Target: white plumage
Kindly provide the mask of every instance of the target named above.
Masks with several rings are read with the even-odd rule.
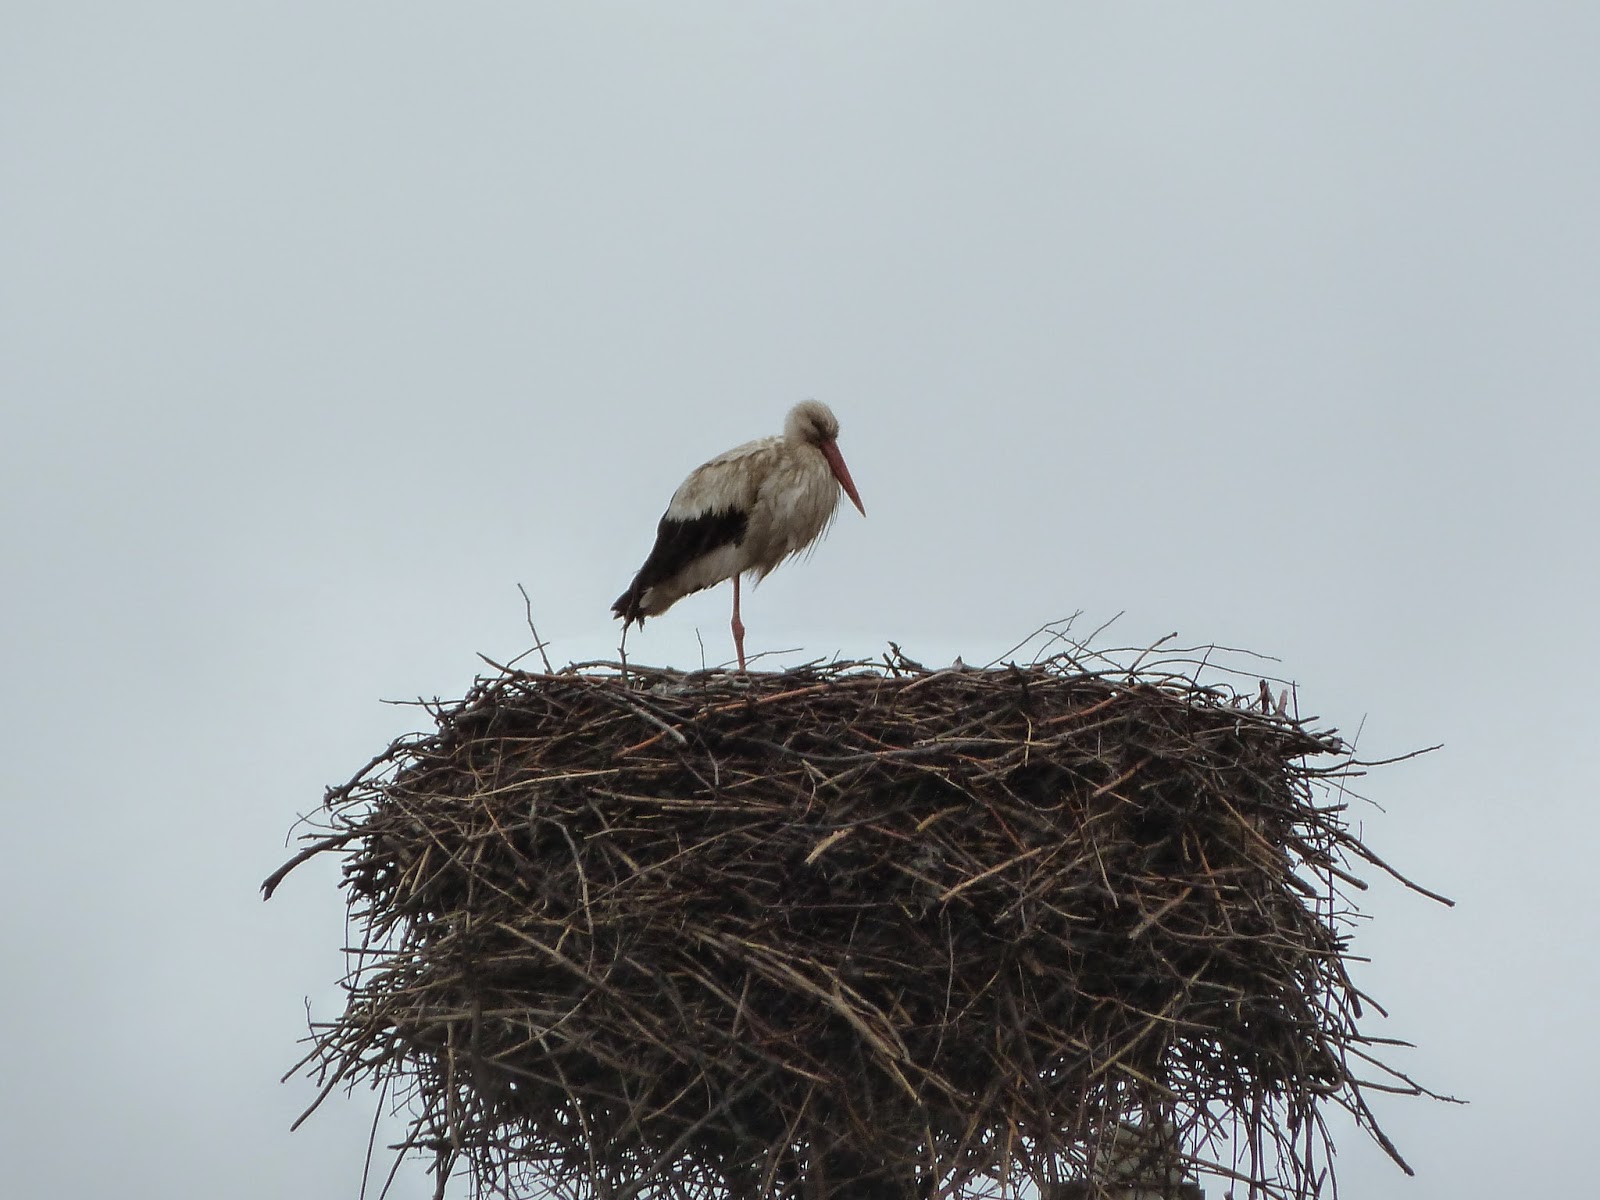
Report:
[[[675,493],[658,525],[656,543],[626,592],[614,603],[613,612],[627,625],[664,612],[681,597],[731,579],[734,590],[732,627],[740,668],[744,670],[743,625],[739,613],[740,577],[748,571],[760,581],[785,559],[809,548],[832,523],[842,488],[863,515],[865,510],[837,446],[839,423],[825,404],[812,400],[798,404],[788,413],[783,434],[746,443],[714,458],[691,473]]]

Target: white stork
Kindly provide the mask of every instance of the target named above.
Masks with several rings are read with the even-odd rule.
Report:
[[[740,618],[740,576],[753,571],[758,582],[787,558],[806,550],[826,529],[834,517],[841,487],[864,517],[864,507],[836,443],[840,424],[826,405],[811,399],[795,405],[788,414],[783,435],[747,442],[699,466],[678,488],[658,525],[656,543],[627,590],[616,600],[612,611],[628,625],[665,612],[680,598],[731,578],[733,585],[732,629],[740,670],[745,670],[744,627]]]

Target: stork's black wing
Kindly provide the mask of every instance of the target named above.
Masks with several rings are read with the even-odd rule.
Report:
[[[742,510],[728,509],[682,519],[666,515],[659,521],[656,541],[650,553],[628,588],[613,605],[612,613],[625,621],[642,624],[645,614],[642,609],[643,598],[648,589],[673,577],[696,559],[723,546],[738,544],[744,537],[748,524],[748,513]]]

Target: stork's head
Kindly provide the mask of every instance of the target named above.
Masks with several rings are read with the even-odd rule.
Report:
[[[819,446],[824,443],[836,441],[840,431],[838,420],[826,405],[817,400],[806,400],[795,405],[788,414],[785,425],[784,436],[789,442],[801,442]]]
[[[813,445],[824,455],[835,478],[861,514],[865,516],[864,507],[837,445],[840,424],[827,405],[815,400],[806,400],[795,405],[787,416],[784,434],[786,442]]]

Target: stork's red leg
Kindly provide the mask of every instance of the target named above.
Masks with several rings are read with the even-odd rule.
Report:
[[[733,612],[731,626],[740,670],[745,672],[746,666],[744,647],[744,638],[745,628],[740,618],[740,577],[737,573],[732,577],[733,591]]]

